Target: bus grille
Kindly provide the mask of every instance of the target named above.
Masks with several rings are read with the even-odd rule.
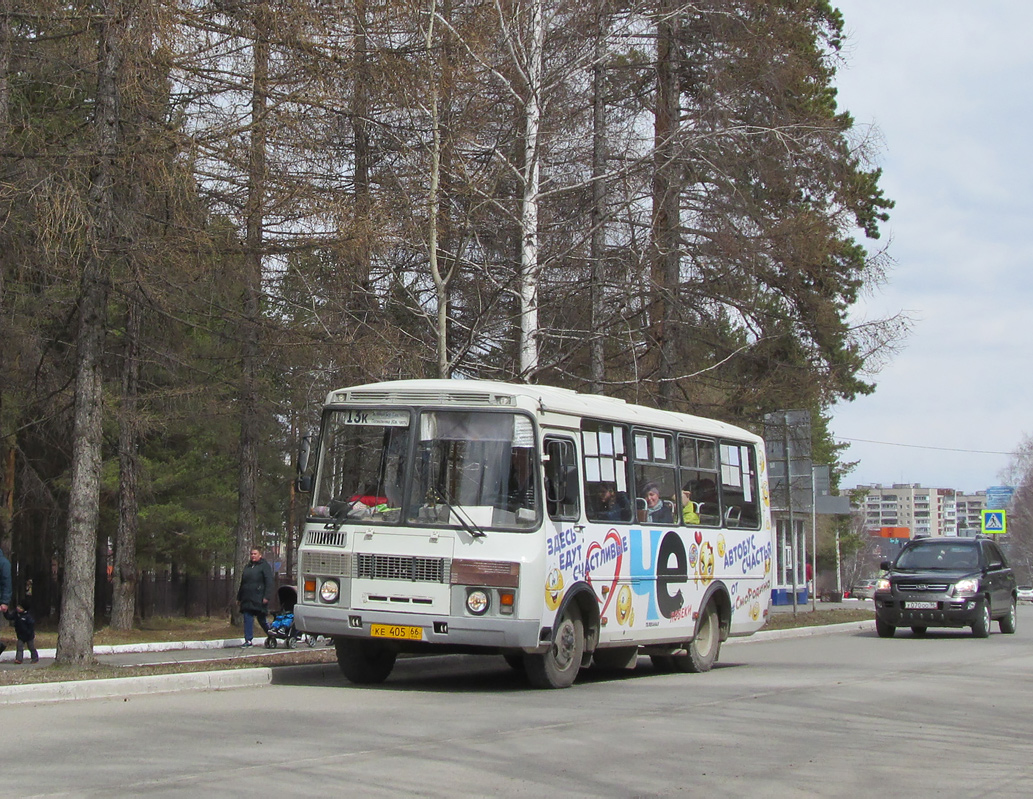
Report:
[[[347,532],[340,530],[323,530],[309,529],[305,535],[305,544],[321,546],[346,547],[347,542]]]
[[[386,555],[358,554],[357,577],[362,578],[403,580],[419,582],[445,582],[445,576],[448,572],[445,559]]]
[[[351,553],[311,552],[302,552],[300,573],[305,574],[337,576],[346,577],[350,576],[351,566]]]

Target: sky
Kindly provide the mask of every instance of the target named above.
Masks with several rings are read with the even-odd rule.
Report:
[[[973,492],[997,484],[1013,453],[1033,430],[1033,73],[1033,51],[1028,42],[1033,25],[1033,1],[1016,0],[832,0],[843,13],[847,40],[836,80],[840,108],[851,113],[861,134],[877,145],[873,163],[883,169],[881,188],[896,204],[873,249],[885,246],[890,263],[886,281],[853,309],[854,322],[906,313],[913,325],[901,348],[871,380],[878,385],[874,393],[834,407],[831,428],[835,440],[850,444],[841,457],[859,463],[841,485],[912,483]]]

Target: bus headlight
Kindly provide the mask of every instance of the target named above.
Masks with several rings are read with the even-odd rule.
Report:
[[[328,579],[323,581],[319,591],[320,599],[325,603],[334,603],[338,600],[340,592],[340,586],[338,581],[334,579]]]
[[[468,610],[471,614],[479,616],[485,614],[489,608],[490,602],[488,595],[483,589],[473,589],[467,592],[466,605]]]

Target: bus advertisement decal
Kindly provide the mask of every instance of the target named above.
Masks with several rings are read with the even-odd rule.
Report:
[[[616,592],[618,583],[621,576],[624,551],[627,547],[627,539],[622,540],[616,530],[611,529],[606,535],[602,543],[596,541],[589,545],[587,552],[585,577],[588,582],[592,586],[592,570],[613,561],[614,565],[613,577],[609,587],[603,586],[603,592],[606,599],[599,613],[604,616]]]

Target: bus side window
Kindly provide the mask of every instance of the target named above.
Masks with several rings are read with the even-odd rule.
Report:
[[[580,493],[579,474],[576,451],[573,441],[568,439],[548,438],[545,441],[545,451],[548,458],[545,464],[546,496],[547,511],[551,519],[558,521],[563,520],[577,520],[580,515],[579,499]]]
[[[678,439],[679,455],[679,483],[681,491],[682,508],[681,517],[683,523],[692,525],[717,526],[721,523],[721,515],[717,485],[718,476],[717,453],[717,445],[715,440],[681,434]]]
[[[722,441],[720,445],[721,473],[721,497],[725,513],[725,524],[730,527],[737,527],[755,529],[759,527],[760,519],[758,507],[758,473],[755,453],[752,446],[736,442]]]

